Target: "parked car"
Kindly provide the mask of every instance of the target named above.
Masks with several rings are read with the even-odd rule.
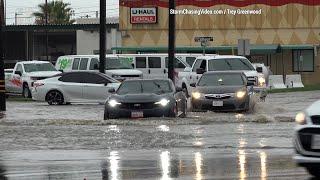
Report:
[[[208,72],[203,74],[200,79],[196,84],[191,84],[191,86],[196,87],[192,93],[191,102],[192,106],[192,110],[196,111],[199,110],[228,111],[248,111],[250,107],[251,94],[250,89],[246,86],[253,86],[253,81],[247,81],[245,74],[243,72],[231,71],[230,72],[224,71],[218,71],[214,72]]]
[[[272,71],[271,71],[269,66],[265,66],[265,64],[263,63],[252,63],[252,64],[257,71],[257,68],[261,67],[263,76],[264,77],[266,86],[268,87],[269,81],[268,83],[269,78],[270,77],[268,76],[273,74]]]
[[[97,55],[66,55],[68,56],[63,56],[59,57],[56,63],[56,68],[61,71],[65,72],[78,71],[97,71],[98,73],[99,67],[99,56]],[[143,76],[142,72],[138,70],[133,68],[131,64],[125,59],[123,58],[119,58],[118,56],[114,55],[106,55],[105,72],[108,75],[118,80],[122,81],[125,79],[139,79],[143,78]]]
[[[102,73],[96,72],[87,72],[82,71],[78,72],[74,72],[62,73],[50,78],[44,80],[36,81],[32,90],[32,96],[33,100],[40,101],[46,101],[50,105],[58,105],[74,103],[104,103],[106,98],[110,95],[109,89],[117,88],[120,84],[120,82],[113,78],[109,76]]]
[[[199,80],[203,73],[207,72],[222,71],[241,71],[245,74],[248,81],[254,83],[253,87],[255,92],[259,92],[266,91],[266,87],[264,75],[262,73],[262,68],[255,69],[248,59],[244,57],[240,56],[226,55],[208,55],[204,56],[198,56],[191,68],[188,67],[187,66],[183,72],[179,72],[177,81],[176,86],[183,88],[187,96],[190,96],[192,91],[192,87],[190,87],[190,84],[195,83]]]
[[[143,72],[143,76],[145,79],[160,78],[164,78],[168,77],[168,54],[154,53],[150,53],[152,54],[118,54],[119,59],[123,59],[121,58],[127,59],[128,62],[132,64],[134,68]],[[177,53],[175,56],[174,66],[176,72],[180,72],[182,71],[187,67],[191,67],[190,64],[193,63],[196,58],[197,57],[202,55],[200,54],[184,54]]]
[[[116,92],[107,99],[105,104],[104,119],[128,117],[134,118],[153,117],[159,117],[163,116],[168,117],[177,117],[175,116],[185,117],[187,112],[187,100],[183,92],[180,92],[181,89],[176,89],[172,81],[168,79],[151,79],[147,80],[146,79],[142,80],[127,80],[123,82],[120,86],[117,91],[111,88],[110,92]]]
[[[306,168],[309,173],[314,176],[320,179],[320,100],[315,102],[302,112],[298,113],[295,118],[297,124],[295,129],[294,138],[294,145],[296,153],[293,158],[298,165]]]
[[[56,70],[54,66],[49,62],[45,61],[37,61],[33,60],[35,61],[23,61],[16,63],[15,67],[11,73],[6,73],[6,80],[5,84],[7,93],[21,94],[26,98],[30,98],[31,96],[31,88],[33,87],[33,83],[37,80],[39,80],[47,78],[60,73],[60,72]]]

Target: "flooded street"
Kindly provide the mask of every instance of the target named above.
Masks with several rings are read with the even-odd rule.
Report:
[[[265,102],[257,102],[254,112],[250,114],[228,113],[189,113],[188,118],[154,118],[130,120],[126,119],[103,121],[103,105],[76,105],[50,106],[45,103],[11,101],[7,103],[7,110],[0,121],[0,179],[96,179],[193,179],[197,180],[206,179],[309,179],[310,177],[303,168],[296,167],[291,158],[293,153],[292,144],[292,137],[294,125],[294,117],[297,112],[302,110],[308,105],[320,98],[320,90],[311,92],[305,92],[270,94]]]

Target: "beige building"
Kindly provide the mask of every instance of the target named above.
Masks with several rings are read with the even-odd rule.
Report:
[[[290,74],[301,73],[304,84],[311,84],[320,83],[320,55],[319,51],[320,37],[320,1],[312,0],[279,0],[275,1],[265,0],[261,4],[262,0],[221,0],[217,1],[199,0],[178,0],[176,4],[176,48],[177,52],[203,52],[199,42],[194,41],[194,37],[204,36],[213,37],[214,41],[210,43],[206,50],[207,53],[231,54],[237,54],[237,49],[238,39],[250,39],[250,58],[252,62],[260,62],[271,67],[274,74]],[[168,0],[120,0],[120,13],[119,26],[122,37],[122,47],[113,47],[113,49],[122,52],[166,52],[168,41]]]

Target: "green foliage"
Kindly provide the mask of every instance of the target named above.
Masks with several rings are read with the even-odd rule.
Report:
[[[36,24],[45,24],[46,22],[46,12],[48,12],[48,24],[71,24],[75,22],[73,21],[75,20],[71,19],[73,9],[69,7],[70,5],[69,3],[65,3],[59,0],[54,0],[52,1],[47,3],[47,9],[45,3],[39,4],[38,6],[40,10],[41,11],[35,12],[33,14],[36,18]]]

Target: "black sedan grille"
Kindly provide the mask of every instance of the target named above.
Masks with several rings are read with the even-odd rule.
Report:
[[[120,108],[125,109],[139,110],[140,109],[152,109],[157,107],[159,105],[154,104],[154,102],[150,102],[152,103],[122,103],[120,106]]]
[[[320,125],[320,115],[313,115],[315,116],[311,116],[311,120],[313,124],[318,125]]]
[[[205,97],[207,99],[227,99],[233,96],[229,94],[206,94]]]
[[[313,135],[320,135],[320,128],[306,128],[301,130],[298,132],[299,140],[300,138],[300,143],[305,151],[320,153],[320,149],[312,149],[312,141]],[[320,157],[320,154],[319,155]]]

